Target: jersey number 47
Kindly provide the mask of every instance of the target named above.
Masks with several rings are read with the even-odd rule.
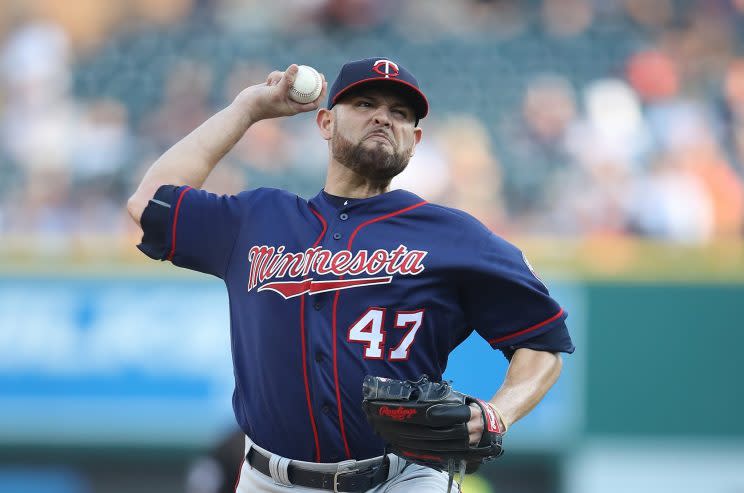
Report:
[[[355,322],[349,327],[347,341],[365,344],[364,359],[384,359],[386,333],[383,327],[387,308],[371,307]],[[397,346],[389,350],[388,361],[403,361],[408,359],[410,349],[422,324],[425,310],[421,309],[410,311],[399,311],[395,313],[394,329],[408,330]]]

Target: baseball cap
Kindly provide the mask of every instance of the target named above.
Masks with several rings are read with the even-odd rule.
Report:
[[[331,87],[328,96],[327,108],[331,109],[341,97],[352,89],[365,85],[384,84],[397,89],[410,103],[414,110],[417,122],[428,114],[428,101],[419,87],[417,79],[409,71],[399,64],[383,57],[374,57],[349,62],[343,65]]]

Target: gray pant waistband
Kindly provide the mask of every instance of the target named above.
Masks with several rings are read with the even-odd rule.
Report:
[[[383,456],[360,460],[349,460],[333,463],[323,463],[309,462],[285,458],[271,452],[257,445],[246,435],[245,455],[247,455],[251,448],[256,450],[265,456],[269,457],[276,456],[277,460],[286,459],[281,462],[291,463],[296,467],[306,470],[328,473],[340,472],[358,469],[365,469],[378,464],[382,462]],[[389,457],[393,458],[397,464],[397,457],[389,453]]]

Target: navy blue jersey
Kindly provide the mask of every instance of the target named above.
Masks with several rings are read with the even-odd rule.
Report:
[[[309,201],[277,189],[258,189],[231,196],[219,196],[187,187],[162,186],[145,210],[141,219],[144,235],[140,249],[151,257],[222,278],[228,288],[235,383],[233,406],[238,424],[258,445],[283,456],[304,461],[335,462],[349,458],[360,459],[381,455],[385,446],[368,425],[361,407],[363,377],[368,374],[403,379],[418,378],[423,373],[440,380],[450,352],[475,330],[494,347],[509,355],[520,346],[571,353],[573,347],[564,322],[567,314],[549,295],[545,286],[534,274],[520,251],[464,212],[430,203],[411,193],[399,189],[372,198],[339,202],[323,192]]]

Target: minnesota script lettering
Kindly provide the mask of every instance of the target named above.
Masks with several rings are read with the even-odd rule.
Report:
[[[321,247],[308,248],[305,252],[285,252],[285,246],[272,247],[264,245],[251,247],[247,258],[251,264],[248,283],[248,292],[258,287],[257,291],[270,290],[277,292],[287,299],[305,293],[311,294],[366,285],[390,283],[394,274],[407,275],[417,275],[424,271],[423,259],[429,252],[418,250],[408,250],[406,246],[400,245],[394,250],[377,249],[370,253],[368,250],[360,250],[354,253],[348,250],[341,250],[335,253]],[[331,274],[337,276],[368,274],[372,276],[383,273],[388,275],[378,277],[316,281],[311,278],[303,279],[309,276]],[[268,282],[273,278],[300,278],[300,280]]]

